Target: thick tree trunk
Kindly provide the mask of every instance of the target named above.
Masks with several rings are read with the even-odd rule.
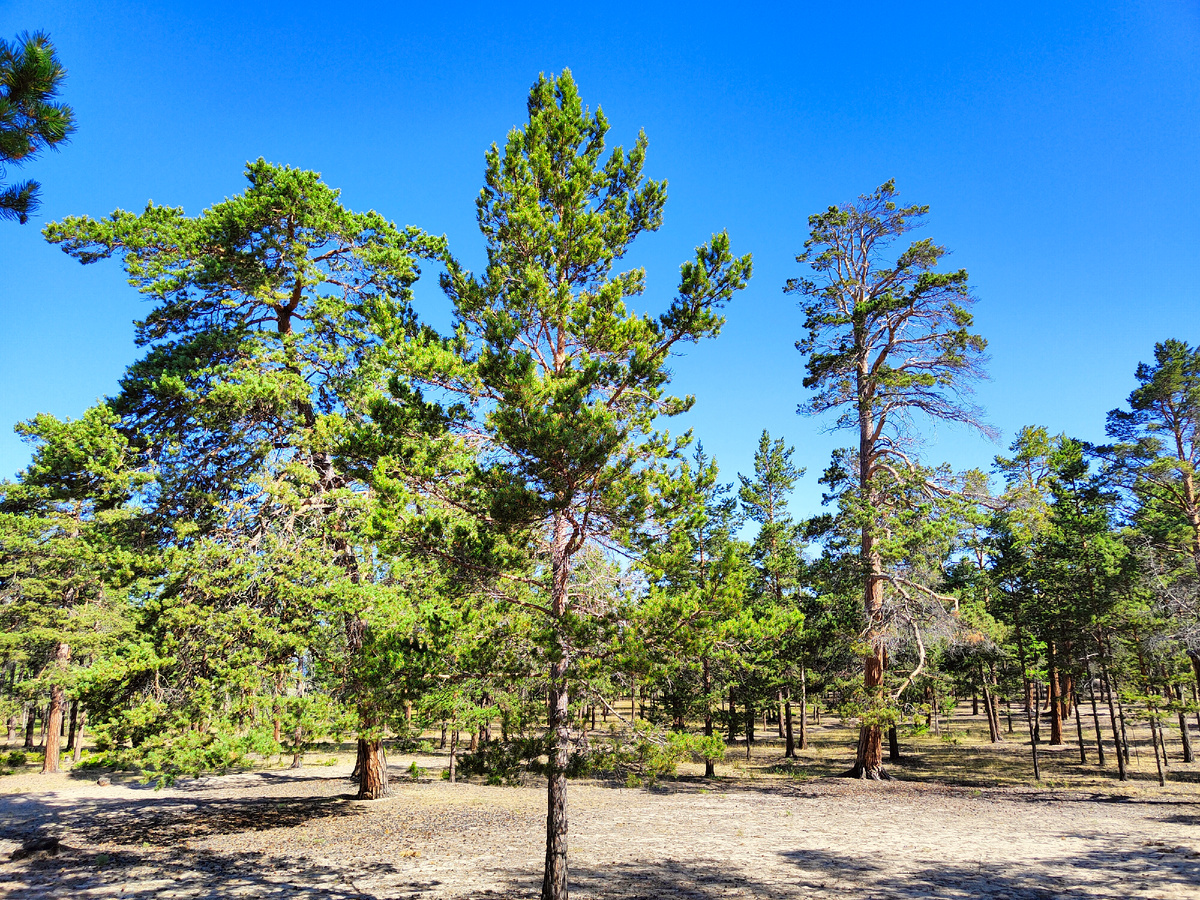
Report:
[[[36,729],[37,717],[38,709],[36,703],[31,703],[28,708],[28,712],[23,747],[27,750],[34,749],[34,737]]]
[[[898,741],[897,727],[893,724],[888,728],[889,756],[889,761],[895,763],[900,763],[900,753]]]
[[[377,738],[360,739],[360,751],[363,755],[357,799],[364,800],[374,800],[387,796],[390,792],[386,755],[382,740]]]
[[[1052,656],[1049,675],[1049,706],[1051,714],[1051,730],[1050,745],[1057,746],[1064,744],[1062,721],[1062,704],[1059,695],[1060,685],[1058,668]]]
[[[59,763],[65,704],[65,693],[61,684],[56,682],[51,691],[51,702],[45,724],[46,728],[45,750],[42,774],[55,774],[61,771]],[[61,642],[56,645],[55,658],[55,666],[61,676],[66,672],[70,659],[70,648],[68,644]]]
[[[16,715],[10,715],[7,721],[7,732],[6,743],[9,745],[13,744],[16,740],[18,724],[18,720]]]
[[[882,727],[877,723],[867,722],[862,724],[857,747],[855,763],[849,774],[851,777],[877,780],[887,777],[882,765]],[[868,694],[880,695],[883,682],[883,644],[876,641],[875,650],[865,658],[864,681]]]

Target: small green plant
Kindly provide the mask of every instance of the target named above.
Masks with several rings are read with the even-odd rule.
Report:
[[[414,780],[418,780],[422,773],[421,769],[417,764],[415,759],[408,768],[408,775]]]
[[[13,751],[8,753],[6,761],[8,766],[15,768],[23,767],[26,764],[27,754],[21,751]]]
[[[338,761],[336,757],[329,757],[324,763],[325,766],[332,766],[336,765]]]

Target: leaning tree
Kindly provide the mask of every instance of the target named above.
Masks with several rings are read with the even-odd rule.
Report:
[[[937,271],[948,250],[929,239],[915,241],[894,257],[888,252],[895,241],[921,224],[928,206],[898,206],[894,182],[890,180],[871,194],[809,218],[810,235],[796,261],[810,265],[814,277],[789,279],[784,292],[800,296],[807,334],[796,347],[808,357],[804,386],[814,394],[799,410],[812,414],[838,413],[836,427],[857,431],[858,443],[842,460],[850,470],[864,609],[864,684],[869,704],[884,705],[885,633],[890,586],[895,594],[925,588],[888,569],[885,563],[881,522],[893,493],[911,493],[916,478],[926,493],[946,490],[924,474],[914,454],[917,421],[922,417],[988,430],[967,396],[972,381],[981,376],[985,340],[970,332],[972,300],[966,270]],[[866,715],[862,726],[852,775],[875,779],[882,775],[882,733],[880,720]]]

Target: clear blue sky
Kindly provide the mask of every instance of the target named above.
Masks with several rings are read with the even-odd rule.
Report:
[[[650,141],[648,173],[670,180],[665,226],[641,241],[632,261],[648,267],[647,309],[659,310],[672,296],[679,265],[713,230],[729,229],[736,251],[753,251],[756,276],[731,306],[723,336],[676,361],[677,387],[699,397],[687,420],[730,477],[748,470],[760,430],[787,438],[808,470],[796,511],[817,509],[819,475],[831,448],[849,440],[794,412],[803,395],[799,312],[780,286],[795,273],[807,215],[852,199],[894,176],[904,199],[933,207],[926,234],[955,251],[952,262],[969,270],[978,298],[977,327],[990,342],[991,378],[978,393],[1006,446],[1017,428],[1034,422],[1089,439],[1101,439],[1105,412],[1128,396],[1135,366],[1166,336],[1200,341],[1200,5],[1195,2],[1007,4],[781,4],[777,7],[559,4],[551,11],[524,4],[135,3],[9,0],[0,5],[0,35],[47,29],[70,73],[64,96],[76,109],[79,130],[69,146],[18,171],[43,182],[45,205],[37,222],[0,225],[0,473],[9,476],[29,460],[9,425],[41,411],[72,417],[111,391],[134,355],[131,321],[148,310],[113,263],[82,267],[39,238],[41,224],[71,214],[103,215],[154,201],[195,212],[242,189],[244,162],[257,158],[319,170],[353,209],[373,207],[396,221],[447,235],[456,254],[477,266],[484,254],[473,216],[486,148],[524,118],[524,97],[539,71],[573,70],[586,102],[606,109],[614,141],[628,144],[642,127]],[[931,432],[926,457],[985,468],[1000,447],[943,426]],[[436,324],[447,322],[447,306],[431,278],[420,293],[421,312]]]

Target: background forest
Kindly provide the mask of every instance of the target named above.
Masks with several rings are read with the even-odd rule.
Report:
[[[1104,440],[1074,436],[1053,421],[1026,423],[985,467],[959,470],[938,457],[938,427],[1001,439],[973,394],[990,363],[973,304],[988,301],[937,238],[937,214],[891,180],[813,209],[796,235],[779,306],[800,312],[757,340],[794,342],[803,371],[784,385],[721,373],[728,390],[785,396],[806,429],[838,435],[831,455],[762,428],[721,438],[756,449],[742,472],[722,467],[686,414],[703,399],[671,385],[678,359],[718,336],[762,260],[720,221],[701,223],[670,297],[636,251],[662,227],[668,196],[644,132],[616,146],[605,114],[564,70],[537,77],[522,120],[488,151],[474,213],[485,256],[434,233],[353,208],[316,172],[260,159],[246,164],[241,189],[195,213],[150,201],[141,212],[56,216],[41,229],[47,243],[127,284],[147,301],[118,390],[74,418],[41,413],[16,425],[33,457],[14,479],[0,482],[0,709],[14,766],[37,754],[46,774],[72,763],[135,770],[160,781],[264,763],[286,753],[297,768],[314,746],[354,741],[358,797],[372,800],[390,793],[387,752],[436,745],[448,753],[447,777],[502,783],[545,777],[549,802],[544,897],[566,896],[568,778],[658,779],[691,760],[707,769],[771,736],[792,761],[824,715],[858,729],[843,768],[856,778],[885,779],[911,739],[940,731],[959,699],[972,698],[992,743],[1023,742],[1033,778],[1041,778],[1039,750],[1069,744],[1117,780],[1129,778],[1131,732],[1146,728],[1160,785],[1174,760],[1191,764],[1200,711],[1200,356],[1184,329],[1148,346],[1104,422]],[[64,73],[47,38],[34,34],[0,47],[0,154],[13,167],[72,136],[75,114],[59,97]],[[0,209],[18,228],[37,212],[38,184],[5,182]],[[452,309],[448,320],[423,315],[419,298],[436,287]],[[819,484],[823,505],[800,515],[795,495],[804,482]]]

